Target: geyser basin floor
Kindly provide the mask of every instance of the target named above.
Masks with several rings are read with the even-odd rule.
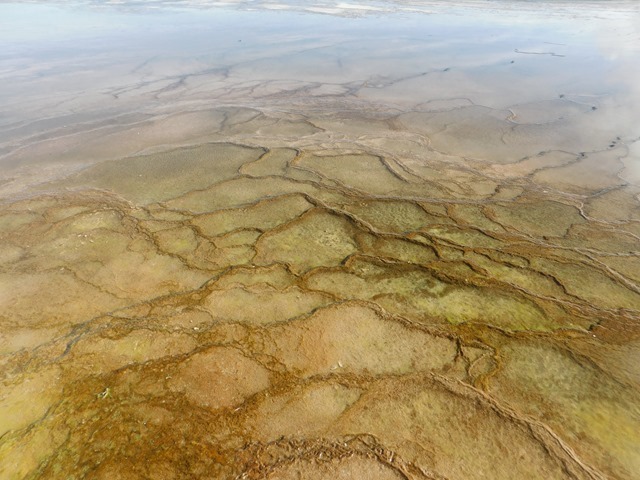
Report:
[[[640,469],[640,205],[638,9],[633,3],[562,5],[553,9],[518,3],[429,4],[430,13],[408,12],[395,3],[380,3],[384,16],[337,16],[364,12],[353,5],[313,6],[332,16],[301,12],[308,7],[285,3],[289,13],[216,9],[174,11],[157,1],[158,11],[0,5],[15,27],[1,34],[13,41],[2,59],[0,254],[0,477],[9,479],[348,478],[391,479],[636,478]],[[43,18],[63,23],[82,18],[68,38],[40,39]],[[32,30],[18,29],[25,10],[42,14]],[[181,41],[159,43],[169,30]]]

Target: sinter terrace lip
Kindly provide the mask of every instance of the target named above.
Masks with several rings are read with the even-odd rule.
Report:
[[[640,468],[640,375],[640,151],[637,28],[640,10],[636,2],[460,2],[228,2],[99,2],[0,4],[1,32],[0,139],[0,478],[172,479],[212,478],[523,479],[533,478],[631,479]]]

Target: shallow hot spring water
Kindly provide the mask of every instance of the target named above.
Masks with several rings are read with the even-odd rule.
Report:
[[[149,1],[0,3],[0,426],[0,479],[640,479],[640,7],[633,1],[280,2],[200,2]]]

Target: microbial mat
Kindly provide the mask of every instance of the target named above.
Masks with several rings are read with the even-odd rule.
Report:
[[[640,7],[635,1],[277,2],[149,1],[0,3],[0,479],[246,479],[449,479],[640,479]]]

